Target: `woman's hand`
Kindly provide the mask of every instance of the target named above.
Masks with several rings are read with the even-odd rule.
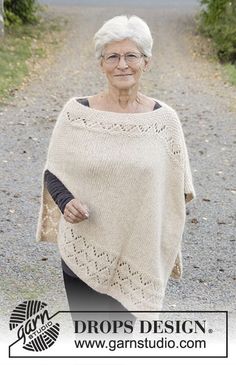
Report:
[[[75,198],[75,199],[70,200],[66,205],[64,211],[64,217],[67,222],[72,223],[78,223],[89,217],[89,213],[87,205],[80,202],[80,200]]]

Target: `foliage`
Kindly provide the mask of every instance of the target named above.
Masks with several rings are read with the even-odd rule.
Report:
[[[201,0],[202,9],[200,13],[200,29],[205,35],[209,36],[213,40],[216,51],[219,58],[222,62],[228,62],[236,64],[236,0]]]
[[[18,1],[14,0],[4,0],[4,18],[5,26],[10,27],[8,26],[15,25],[29,24],[33,24],[37,23],[39,18],[36,14],[37,11],[41,8],[37,1],[38,0],[22,0]]]

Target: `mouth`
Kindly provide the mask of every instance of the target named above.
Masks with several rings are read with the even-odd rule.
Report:
[[[118,75],[114,75],[114,77],[119,77],[132,76],[132,74],[122,74]]]

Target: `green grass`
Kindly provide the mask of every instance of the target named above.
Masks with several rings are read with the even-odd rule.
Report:
[[[235,66],[231,64],[226,64],[224,65],[224,69],[227,79],[228,77],[228,81],[233,85],[236,85],[236,66]]]
[[[45,20],[41,17],[39,23],[35,25],[16,26],[5,30],[5,36],[0,39],[0,100],[3,101],[7,100],[22,83],[32,70],[33,65],[41,59],[46,58],[51,53],[60,45],[61,41],[60,32],[65,30],[65,25],[68,23],[67,20],[60,17]]]

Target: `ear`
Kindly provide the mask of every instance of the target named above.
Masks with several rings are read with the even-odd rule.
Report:
[[[151,63],[151,59],[152,61],[151,57],[144,57],[144,63],[143,72],[147,71],[150,67]]]
[[[105,73],[105,71],[103,65],[103,60],[104,59],[100,58],[99,63],[99,67],[101,72],[104,73]]]

